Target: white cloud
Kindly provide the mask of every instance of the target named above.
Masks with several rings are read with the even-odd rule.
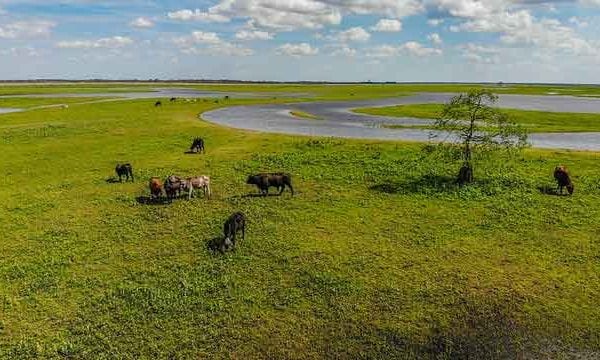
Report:
[[[223,42],[220,38],[217,33],[212,32],[194,31],[190,35],[176,38],[172,41],[177,45],[183,47],[189,47],[195,44],[217,44]]]
[[[284,55],[296,57],[310,56],[317,55],[319,51],[317,48],[313,48],[310,44],[306,43],[302,43],[296,44],[287,43],[277,48],[277,54]]]
[[[411,41],[398,46],[390,45],[381,45],[371,49],[367,56],[377,58],[394,57],[399,56],[403,54],[407,54],[412,56],[421,57],[425,57],[439,55],[443,53],[441,49],[427,47],[417,42]]]
[[[85,40],[65,41],[61,41],[56,44],[57,48],[70,49],[97,49],[101,48],[110,49],[117,49],[125,47],[133,44],[134,42],[131,38],[127,37],[117,36],[113,36],[115,37],[96,39],[98,40]]]
[[[586,21],[577,17],[570,17],[568,21],[575,26],[579,28],[583,28],[588,27],[589,23]]]
[[[444,42],[443,41],[438,33],[431,33],[433,34],[429,34],[427,37],[428,40],[435,45],[440,45]]]
[[[169,13],[168,17],[175,20],[217,21],[222,22],[228,21],[233,18],[249,19],[257,26],[279,31],[290,31],[298,29],[320,29],[327,26],[339,25],[344,15],[350,14],[371,15],[383,15],[392,18],[400,18],[420,13],[425,9],[421,0],[223,0],[204,11],[199,9],[193,10],[185,9]]]
[[[458,47],[462,50],[462,55],[468,62],[481,65],[490,64],[496,64],[500,63],[500,49],[496,47],[486,46],[479,45],[471,43],[467,43]]]
[[[27,39],[48,37],[51,33],[56,24],[49,21],[37,20],[35,21],[22,21],[10,23],[4,25],[0,25],[0,39]]]
[[[444,23],[444,19],[431,19],[427,21],[428,25],[433,26],[431,27],[436,27]]]
[[[254,50],[239,45],[233,44],[226,42],[215,44],[209,46],[205,48],[200,48],[192,47],[181,49],[182,53],[189,55],[212,55],[217,56],[219,55],[235,57],[241,57],[250,56],[254,54]]]
[[[185,9],[173,12],[169,12],[167,15],[168,18],[173,20],[188,21],[192,21],[211,22],[222,23],[229,22],[230,18],[226,16],[217,13],[213,11],[203,12],[198,9],[194,10]]]
[[[368,32],[361,27],[354,27],[334,34],[328,37],[329,39],[337,41],[344,43],[349,42],[365,42],[369,40],[371,36]]]
[[[372,32],[373,31],[380,32],[400,32],[402,29],[402,22],[398,20],[394,19],[382,19],[378,21],[378,22],[375,26],[371,27]]]
[[[155,25],[153,21],[147,18],[141,17],[139,17],[131,22],[130,21],[130,26],[138,28],[151,28]]]
[[[331,56],[348,57],[355,57],[357,53],[356,49],[350,48],[349,46],[345,45],[339,45],[341,46],[336,46],[330,54]]]
[[[269,40],[273,39],[274,35],[266,31],[252,30],[240,30],[235,34],[235,38],[239,40],[249,41],[252,40]]]

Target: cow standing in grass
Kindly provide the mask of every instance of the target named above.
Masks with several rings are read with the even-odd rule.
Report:
[[[255,175],[249,176],[246,183],[252,185],[256,185],[262,195],[267,196],[269,191],[269,187],[276,187],[279,191],[279,195],[282,194],[286,186],[290,189],[292,196],[294,195],[294,191],[292,186],[291,175],[284,173],[262,173]]]
[[[154,199],[157,199],[161,197],[162,193],[163,185],[162,181],[158,178],[156,177],[152,177],[149,182],[149,186],[151,195]]]
[[[210,199],[211,194],[210,183],[210,177],[202,175],[204,176],[191,177],[185,180],[184,184],[183,189],[188,192],[188,200],[191,200],[195,189],[203,189],[204,196]]]
[[[119,178],[119,182],[122,182],[122,178],[126,176],[126,181],[132,180],[130,181],[133,182],[134,180],[133,171],[132,166],[128,163],[124,164],[117,164],[115,171],[117,175]]]
[[[179,196],[184,186],[184,180],[178,176],[172,175],[165,180],[164,187],[167,198],[171,200]]]
[[[231,247],[236,248],[237,241],[236,240],[236,236],[238,232],[242,232],[242,240],[245,240],[245,231],[246,219],[244,214],[240,212],[236,212],[229,217],[225,223],[223,231],[224,233],[224,238],[220,247],[220,251],[223,253]]]
[[[190,152],[195,153],[205,153],[205,143],[203,139],[201,138],[195,138],[190,148]]]
[[[161,101],[157,101],[156,103],[155,101],[155,107],[159,107],[162,106],[162,102]]]
[[[571,179],[569,172],[565,166],[559,166],[555,168],[554,177],[557,182],[558,187],[556,192],[561,195],[563,194],[563,189],[566,188],[570,196],[574,193],[574,186]]]

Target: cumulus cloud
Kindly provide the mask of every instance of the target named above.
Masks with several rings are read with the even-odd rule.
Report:
[[[427,47],[419,43],[414,41],[410,41],[398,46],[392,45],[381,45],[374,48],[370,50],[367,56],[377,58],[394,57],[399,56],[405,54],[418,57],[425,57],[439,55],[443,53],[441,49]]]
[[[277,48],[277,53],[281,55],[291,56],[296,57],[311,56],[316,55],[320,52],[317,48],[313,48],[310,44],[306,43],[301,43],[295,44],[287,43]]]
[[[167,15],[168,18],[173,20],[188,21],[192,21],[211,22],[222,23],[229,22],[230,18],[224,15],[216,13],[215,11],[203,12],[198,9],[194,10],[186,9],[173,12],[169,12]]]
[[[320,29],[327,26],[339,25],[346,14],[358,14],[362,15],[375,14],[387,16],[393,18],[400,18],[416,14],[424,10],[422,0],[296,0],[292,1],[282,0],[223,0],[206,10],[194,9],[196,10],[185,9],[169,13],[168,17],[175,20],[219,21],[224,22],[234,18],[242,18],[251,20],[254,24],[262,28],[267,28],[279,31],[291,31],[297,29]]]
[[[220,55],[224,56],[241,57],[250,56],[254,54],[254,50],[249,48],[234,44],[226,42],[215,44],[204,48],[190,47],[182,49],[181,52],[188,55],[211,55],[216,56]]]
[[[458,47],[462,52],[462,56],[469,62],[475,64],[483,65],[488,64],[496,64],[500,63],[500,54],[501,52],[499,48],[490,46],[484,46],[471,43],[467,43]]]
[[[143,17],[139,17],[131,22],[130,21],[130,26],[138,28],[151,28],[155,25],[153,21],[147,18]]]
[[[240,30],[235,34],[235,38],[239,40],[247,41],[256,40],[270,40],[274,38],[273,34],[266,31],[252,30]]]
[[[441,45],[443,42],[440,35],[437,33],[431,33],[433,34],[429,34],[427,37],[428,40],[435,45]]]
[[[348,57],[355,57],[357,54],[357,50],[348,46],[349,45],[342,44],[331,48],[333,49],[330,54],[331,56]]]
[[[108,49],[117,49],[125,47],[133,44],[134,42],[131,38],[127,37],[117,36],[113,36],[115,37],[103,38],[95,40],[85,40],[63,41],[58,42],[56,45],[58,48],[67,49],[99,49],[103,48]]]
[[[338,41],[343,43],[350,42],[365,42],[369,40],[371,36],[368,32],[361,27],[354,27],[349,29],[335,33],[327,37],[327,39]]]
[[[33,21],[23,21],[8,23],[0,26],[0,39],[27,39],[48,37],[51,33],[56,24],[50,21],[37,20]]]
[[[190,35],[174,38],[173,41],[176,45],[183,47],[188,47],[197,44],[217,44],[222,42],[218,34],[213,32],[193,31]]]
[[[371,27],[372,32],[373,31],[380,32],[400,32],[402,29],[402,22],[398,20],[394,19],[382,19],[378,21],[378,22],[375,26]]]

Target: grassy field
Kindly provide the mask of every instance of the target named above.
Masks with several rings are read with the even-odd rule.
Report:
[[[223,105],[214,103],[168,104],[156,109],[152,100],[101,103],[0,115],[0,166],[4,172],[0,185],[0,226],[3,248],[0,258],[0,359],[41,358],[240,358],[308,359],[313,358],[563,358],[600,356],[600,175],[597,153],[529,150],[514,160],[496,156],[477,161],[475,186],[459,188],[452,181],[460,162],[428,152],[420,144],[322,139],[253,133],[223,128],[198,120],[198,113]],[[144,204],[149,176],[206,174],[212,177],[214,198],[153,205]],[[264,198],[247,196],[257,191],[243,183],[248,174],[263,171],[290,171],[299,194]],[[207,244],[221,233],[222,223],[231,212],[241,210],[249,219],[248,236],[236,252],[220,255],[209,250]],[[544,194],[553,185],[552,170],[558,164],[565,164],[574,172],[575,197],[561,197]],[[131,161],[137,178],[134,183],[110,183],[116,162]],[[202,136],[207,142],[207,155],[184,155],[194,136]],[[231,100],[229,104],[249,104],[267,100]]]
[[[529,132],[596,132],[600,131],[600,114],[572,113],[559,113],[536,111],[529,111],[510,109],[503,109],[504,112],[510,116],[513,121],[524,126]],[[355,112],[373,115],[399,117],[406,117],[432,119],[437,118],[441,112],[443,105],[439,104],[416,104],[414,105],[407,105],[377,108],[355,109]]]
[[[254,93],[271,93],[275,95],[279,93],[294,93],[300,95],[304,94],[306,98],[318,100],[341,100],[361,98],[381,98],[399,96],[422,92],[465,92],[473,88],[492,88],[496,93],[512,94],[539,95],[600,96],[600,86],[585,85],[541,85],[507,84],[501,86],[496,84],[454,84],[450,83],[430,84],[342,84],[327,85],[317,84],[211,84],[167,83],[126,83],[118,84],[86,82],[82,83],[60,84],[13,84],[9,85],[0,83],[0,95],[52,94],[67,93],[90,93],[105,92],[109,93],[147,91],[152,89],[173,87],[206,90]]]
[[[63,104],[74,104],[95,101],[104,100],[104,98],[79,97],[73,98],[36,98],[18,97],[16,98],[0,98],[0,108],[13,108],[26,109],[44,106],[47,106]]]

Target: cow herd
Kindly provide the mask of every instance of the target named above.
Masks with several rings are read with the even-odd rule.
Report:
[[[202,190],[205,199],[210,199],[212,194],[211,187],[211,180],[209,176],[203,175],[184,178],[176,175],[171,175],[163,180],[158,177],[151,177],[148,184],[151,198],[154,201],[159,201],[165,199],[170,202],[184,195],[190,200],[194,197],[195,191]],[[286,173],[261,173],[254,175],[247,176],[246,184],[255,185],[258,189],[260,195],[264,196],[268,196],[269,192],[269,188],[274,187],[279,191],[280,196],[287,187],[293,196],[294,192],[291,175]],[[217,249],[223,253],[228,250],[236,249],[236,237],[240,231],[245,240],[246,218],[244,214],[240,212],[235,212],[224,222],[223,236],[220,240]],[[119,182],[126,181],[134,181],[133,168],[130,163],[117,164],[115,171]],[[194,139],[190,148],[190,152],[195,153],[205,153],[205,143],[203,139],[198,137]]]

